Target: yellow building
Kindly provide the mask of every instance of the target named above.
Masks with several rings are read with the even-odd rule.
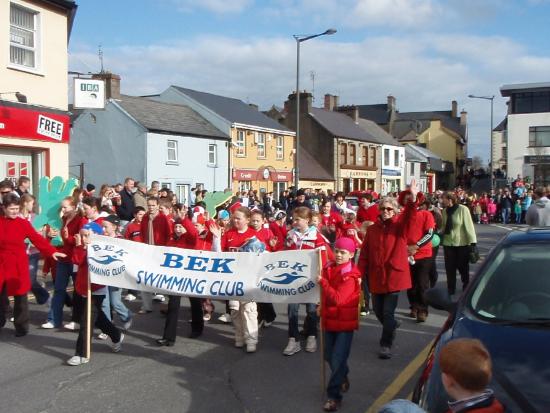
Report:
[[[176,86],[171,86],[155,98],[165,102],[183,104],[190,107],[223,132],[227,133],[232,138],[228,149],[229,165],[230,172],[228,186],[234,192],[254,189],[260,192],[273,192],[276,198],[281,191],[292,185],[293,179],[294,157],[294,145],[295,133],[259,111],[255,105],[247,104],[238,99],[197,91]]]
[[[14,180],[21,176],[29,176],[35,186],[39,177],[44,175],[68,177],[68,147],[70,127],[68,112],[68,62],[67,45],[77,5],[72,0],[5,0],[0,2],[0,38],[7,40],[0,42],[0,146],[0,178],[7,177]]]

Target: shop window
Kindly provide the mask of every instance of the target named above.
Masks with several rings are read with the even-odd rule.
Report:
[[[284,158],[284,137],[282,136],[277,136],[276,139],[276,160],[283,160]]]
[[[237,141],[236,145],[237,145],[236,151],[236,155],[240,157],[245,157],[246,155],[246,136],[245,131],[241,130],[240,129],[237,133]]]
[[[241,192],[246,191],[244,192],[248,192],[252,187],[251,186],[251,181],[239,181],[238,184],[238,190]]]
[[[550,146],[550,126],[540,126],[536,127],[529,127],[529,146],[536,147],[543,147]]]
[[[19,66],[32,69],[38,69],[38,48],[39,42],[38,35],[39,13],[16,4],[10,3],[10,63]]]

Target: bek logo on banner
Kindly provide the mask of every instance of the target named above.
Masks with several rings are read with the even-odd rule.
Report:
[[[162,247],[138,243],[122,239],[93,235],[91,244],[88,248],[88,265],[91,281],[97,284],[144,291],[227,300],[232,299],[246,301],[293,303],[317,303],[319,299],[319,289],[316,280],[319,270],[318,252],[314,250],[277,252],[273,253],[241,252],[217,252],[189,250],[172,247]]]

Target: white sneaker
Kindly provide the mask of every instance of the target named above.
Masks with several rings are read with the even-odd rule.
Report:
[[[155,301],[162,302],[166,301],[165,300],[165,299],[164,295],[159,294],[155,294],[152,299]]]
[[[246,352],[248,353],[252,353],[256,352],[257,347],[255,343],[247,343],[246,346]]]
[[[314,336],[308,336],[306,342],[306,344],[305,351],[311,353],[316,351],[317,350],[317,346],[316,337]]]
[[[74,330],[79,330],[79,323],[74,322],[70,322],[70,323],[64,325],[64,328],[69,330],[76,331]]]
[[[108,336],[107,334],[103,333],[99,333],[97,337],[98,339],[103,340],[107,340]]]
[[[134,295],[130,293],[129,293],[123,298],[127,301],[132,301],[136,300],[137,297]]]
[[[14,322],[14,317],[10,317],[10,322]]]
[[[283,354],[289,356],[293,355],[298,352],[301,351],[301,347],[300,342],[291,337],[288,342],[287,347],[283,350]]]
[[[41,325],[41,328],[46,329],[52,329],[56,327],[52,324],[54,323],[48,321],[48,322],[45,323]]]
[[[128,331],[130,328],[133,322],[133,318],[130,318],[129,320],[123,323],[123,330]]]
[[[224,323],[231,323],[231,315],[227,313],[223,314],[217,319],[220,321]]]
[[[74,356],[67,360],[67,364],[71,366],[77,366],[88,363],[90,359],[83,357],[78,356]]]
[[[123,333],[122,334],[121,332],[120,339],[117,343],[113,343],[112,346],[112,351],[116,353],[120,352],[122,347],[122,343],[125,337]]]

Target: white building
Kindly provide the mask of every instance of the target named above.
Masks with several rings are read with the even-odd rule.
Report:
[[[382,178],[381,193],[384,195],[393,192],[397,192],[405,188],[406,183],[404,182],[405,178],[405,150],[403,146],[387,145],[382,145]]]
[[[519,175],[523,177],[529,177],[537,186],[550,184],[550,82],[534,83],[505,85],[500,88],[502,97],[509,97],[507,121],[507,157],[508,177],[514,179]]]

